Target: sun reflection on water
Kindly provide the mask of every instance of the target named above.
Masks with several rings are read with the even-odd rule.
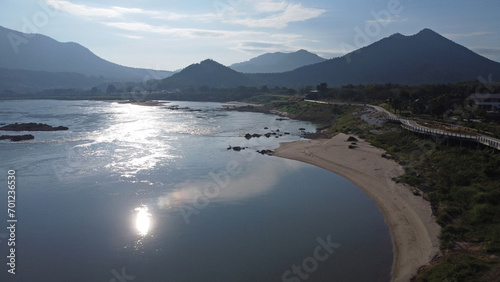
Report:
[[[144,236],[145,236],[149,233],[151,226],[151,216],[152,216],[148,211],[148,207],[144,206],[135,209],[136,213],[135,224],[136,229],[139,235]]]
[[[158,108],[133,105],[129,105],[115,104],[111,109],[112,112],[109,119],[107,128],[95,133],[95,140],[93,144],[100,146],[104,145],[107,151],[107,155],[112,157],[105,161],[104,167],[118,173],[123,177],[127,178],[131,178],[141,171],[149,170],[157,166],[166,160],[174,158],[172,154],[173,149],[170,140],[165,140],[164,135],[164,129],[168,123],[163,117],[164,111]]]

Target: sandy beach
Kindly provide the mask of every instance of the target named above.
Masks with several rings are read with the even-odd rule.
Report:
[[[394,262],[392,268],[392,281],[409,281],[417,272],[420,267],[429,263],[434,256],[439,253],[439,242],[438,237],[440,228],[433,218],[430,203],[419,196],[415,196],[408,185],[394,183],[392,178],[403,174],[403,168],[394,161],[381,157],[383,150],[376,148],[358,138],[358,149],[348,149],[349,142],[345,142],[349,136],[342,134],[338,134],[334,138],[291,142],[293,143],[281,143],[275,154],[276,156],[305,162],[328,170],[345,177],[359,187],[374,200],[383,214],[391,234],[394,253]]]

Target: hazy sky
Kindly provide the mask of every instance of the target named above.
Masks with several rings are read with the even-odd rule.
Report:
[[[226,65],[243,61],[267,52],[290,52],[303,49],[316,53],[326,58],[336,57],[395,33],[414,34],[424,28],[429,28],[460,44],[465,46],[482,55],[500,62],[500,0],[312,0],[307,1],[285,0],[205,0],[201,1],[177,0],[16,0],[2,0],[0,15],[0,25],[23,32],[44,34],[62,42],[77,42],[104,59],[127,66],[169,70],[175,70],[209,58]]]

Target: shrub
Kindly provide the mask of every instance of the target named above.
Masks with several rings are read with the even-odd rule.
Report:
[[[444,257],[440,263],[417,277],[416,281],[480,281],[481,277],[479,273],[484,272],[490,269],[490,265],[493,261],[486,260],[467,254],[451,254]]]
[[[357,142],[358,141],[355,137],[351,136],[348,136],[350,137],[346,140],[349,142]]]

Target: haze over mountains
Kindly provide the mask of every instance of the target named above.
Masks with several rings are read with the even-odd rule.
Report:
[[[290,71],[303,66],[315,64],[327,60],[305,50],[300,50],[292,53],[285,53],[279,52],[263,54],[248,61],[234,64],[231,65],[230,68],[239,72],[246,73],[277,73]]]
[[[481,76],[488,78],[490,74],[496,80],[500,75],[500,63],[488,59],[444,37],[429,29],[425,29],[414,35],[408,36],[395,34],[341,57],[327,60],[316,64],[301,67],[291,71],[281,73],[251,74],[241,74],[240,78],[246,76],[250,82],[243,86],[271,86],[300,87],[309,85],[314,86],[324,82],[331,86],[339,86],[349,84],[378,84],[391,83],[412,85],[440,83],[452,83],[475,80]],[[192,81],[194,86],[201,76],[208,75],[200,70],[196,76],[192,76],[193,71],[189,73],[181,72],[175,76],[175,80]],[[211,87],[222,87],[223,76],[204,85]],[[173,78],[165,78],[163,84],[172,87],[176,86]],[[210,69],[210,72],[222,72],[222,67]]]
[[[28,34],[0,27],[0,67],[5,74],[6,69],[10,70],[10,77],[15,81],[23,82],[26,75],[30,71],[31,81],[26,82],[33,88],[71,87],[78,88],[78,86],[91,87],[100,82],[113,81],[141,81],[145,79],[160,79],[170,76],[173,72],[126,67],[105,60],[97,56],[85,47],[73,42],[62,43],[41,34]],[[53,83],[47,83],[47,79]]]
[[[414,35],[408,36],[395,34],[341,57],[327,60],[303,50],[292,53],[273,53],[261,55],[246,62],[234,64],[229,68],[209,59],[189,66],[177,73],[125,67],[107,61],[95,55],[86,48],[76,43],[61,43],[46,36],[35,34],[26,34],[0,27],[0,90],[11,90],[21,92],[35,92],[45,89],[66,88],[89,89],[94,86],[105,83],[132,81],[141,81],[157,78],[164,78],[153,84],[163,89],[193,89],[197,90],[201,87],[218,88],[231,88],[241,86],[259,86],[297,88],[305,86],[314,86],[324,82],[331,86],[339,86],[349,84],[379,84],[390,83],[411,85],[441,83],[451,83],[476,80],[480,77],[498,79],[500,75],[500,63],[492,61],[444,37],[429,29],[425,29]],[[259,71],[267,73],[242,73]],[[276,72],[280,70],[289,70],[284,72]]]

